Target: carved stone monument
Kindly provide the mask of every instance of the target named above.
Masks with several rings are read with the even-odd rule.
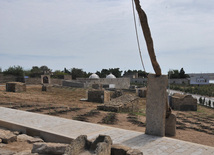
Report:
[[[146,134],[154,135],[159,136],[165,136],[165,126],[166,110],[166,106],[167,96],[166,91],[168,80],[167,76],[165,75],[157,76],[153,74],[149,74],[148,78],[148,82],[146,102]]]

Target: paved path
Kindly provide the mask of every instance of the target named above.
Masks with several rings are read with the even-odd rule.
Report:
[[[13,125],[10,126],[14,128],[14,124],[27,127],[32,128],[38,131],[42,131],[48,133],[52,133],[64,137],[68,137],[74,139],[80,135],[87,135],[89,139],[93,139],[100,134],[105,134],[111,136],[114,144],[120,144],[124,145],[141,150],[145,155],[189,155],[214,155],[214,147],[211,147],[197,144],[183,141],[169,138],[163,137],[150,136],[140,132],[133,131],[110,127],[102,125],[83,122],[52,116],[34,113],[18,110],[11,109],[2,107],[0,107],[0,122],[6,122]],[[1,127],[3,123],[1,123],[0,125]]]

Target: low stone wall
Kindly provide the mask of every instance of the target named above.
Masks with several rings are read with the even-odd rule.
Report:
[[[41,78],[26,78],[25,81],[26,84],[43,84],[41,82]],[[58,85],[62,85],[62,81],[64,80],[60,79],[57,79],[51,78],[50,81],[51,79],[51,83],[49,84],[53,84],[54,86],[54,84]]]
[[[12,76],[12,75],[5,76],[2,74],[0,74],[0,83],[12,82],[13,80],[15,83],[16,79],[16,76]]]
[[[7,82],[6,85],[6,91],[9,92],[21,92],[26,91],[26,84],[19,82]]]
[[[145,98],[146,97],[147,89],[148,88],[136,88],[136,94],[140,97]]]
[[[80,82],[67,80],[63,80],[62,82],[62,86],[72,87],[83,88],[85,87],[85,84]]]
[[[25,81],[26,84],[41,84],[41,78],[26,78]]]
[[[95,84],[101,84],[103,87],[103,89],[105,85],[108,85],[108,87],[113,86],[114,86],[115,89],[129,89],[130,85],[130,79],[128,78],[123,78],[109,79],[103,78],[97,79],[81,78],[77,78],[77,80],[75,81],[82,83],[86,84],[85,85],[85,87],[90,88],[92,88],[92,85]]]
[[[126,94],[114,99],[110,99],[112,100],[101,105],[98,105],[97,108],[99,110],[115,112],[135,112],[139,111],[139,105],[138,98],[137,96],[129,95],[131,94]]]
[[[197,99],[193,98],[192,95],[184,95],[175,93],[175,95],[174,93],[171,97],[171,101],[170,106],[173,107],[171,108],[175,110],[186,111],[197,111]]]

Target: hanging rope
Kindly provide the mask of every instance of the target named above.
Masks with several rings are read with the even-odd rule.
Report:
[[[135,12],[134,7],[134,0],[132,0],[132,4],[133,14],[134,19],[135,29],[137,41],[139,53],[141,61],[144,71],[145,72],[146,72],[145,67],[143,61],[141,52],[140,47],[138,34],[136,22]]]

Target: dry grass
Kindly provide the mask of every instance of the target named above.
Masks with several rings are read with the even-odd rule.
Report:
[[[107,116],[109,116],[109,112],[99,111],[96,110],[98,103],[83,101],[79,100],[86,97],[87,90],[78,88],[59,88],[53,87],[51,92],[47,92],[41,91],[42,87],[41,85],[32,85],[27,87],[27,91],[21,93],[5,92],[5,86],[0,86],[0,106],[23,110],[45,114],[54,115],[65,118],[91,122],[92,123],[100,123],[111,126],[126,129],[138,131],[143,132],[145,131],[145,123],[146,119],[145,115],[146,103],[145,99],[141,98],[138,101],[140,108],[139,112],[133,113],[132,114],[126,113],[117,113],[116,118],[108,119],[103,119]],[[202,106],[198,106],[198,112],[187,112],[173,111],[177,116],[177,134],[174,138],[188,141],[211,146],[214,146],[214,110]],[[118,120],[111,124],[105,124],[106,122],[109,123],[109,120]]]

